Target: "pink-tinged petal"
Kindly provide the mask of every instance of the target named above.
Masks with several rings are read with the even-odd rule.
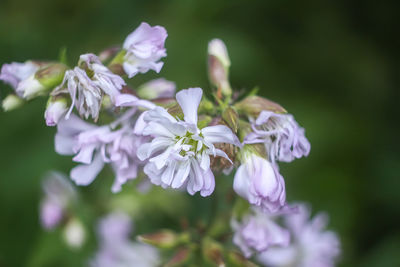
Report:
[[[204,136],[204,139],[209,142],[214,144],[215,143],[226,143],[233,144],[239,147],[243,147],[239,140],[237,136],[233,133],[231,129],[224,125],[216,125],[214,126],[209,126],[202,129],[201,130]]]
[[[185,122],[197,125],[198,115],[197,113],[198,109],[202,96],[203,93],[201,88],[188,88],[190,89],[182,90],[176,94],[176,97],[177,101],[181,107],[184,114],[184,118]]]
[[[46,199],[41,203],[40,210],[40,220],[42,225],[45,229],[50,230],[56,227],[61,221],[63,216],[64,210],[63,206],[58,202],[51,199]]]
[[[78,185],[86,186],[93,182],[93,181],[104,167],[104,163],[100,154],[98,153],[94,158],[91,164],[85,164],[79,165],[73,168],[71,171],[70,175],[72,180]]]

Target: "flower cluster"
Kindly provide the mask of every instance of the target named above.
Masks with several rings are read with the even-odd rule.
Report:
[[[0,73],[0,79],[10,85],[15,91],[2,101],[4,110],[11,110],[36,97],[49,96],[44,116],[47,126],[57,126],[55,149],[58,154],[73,156],[73,161],[79,163],[70,171],[70,178],[78,185],[89,185],[95,180],[106,165],[111,167],[115,178],[111,190],[115,193],[120,192],[123,185],[140,176],[155,185],[187,192],[192,196],[198,192],[203,197],[208,197],[215,192],[220,179],[217,174],[228,174],[235,171],[231,187],[239,197],[238,201],[246,200],[248,211],[239,220],[235,213],[231,224],[235,233],[233,241],[241,250],[245,257],[255,256],[260,262],[273,266],[331,266],[339,251],[338,241],[334,233],[322,231],[325,224],[319,215],[311,223],[307,221],[309,211],[302,206],[297,207],[287,206],[285,181],[279,170],[278,162],[288,162],[307,156],[310,151],[310,144],[305,135],[305,131],[282,106],[253,92],[247,95],[235,90],[229,79],[229,70],[231,63],[226,46],[220,39],[214,39],[209,43],[208,52],[209,77],[212,88],[208,91],[195,87],[176,91],[176,84],[161,77],[137,86],[134,77],[152,70],[159,74],[163,66],[162,58],[166,57],[165,42],[168,34],[163,27],[143,23],[124,40],[123,47],[108,49],[97,55],[91,53],[81,54],[76,66],[67,66],[63,60],[56,62],[27,61],[23,63],[4,64]],[[140,257],[158,258],[158,254],[151,249],[131,243],[128,239],[130,221],[125,215],[114,214],[102,220],[99,227],[100,251],[93,261],[91,266],[119,266],[136,263],[142,266],[154,266]],[[46,197],[42,204],[41,215],[43,227],[51,229],[61,222],[72,196],[64,191],[54,193],[45,185]],[[214,255],[223,255],[218,245],[212,245],[211,258],[220,265],[222,259]],[[72,227],[70,236],[75,236],[76,230]],[[286,224],[279,223],[283,218]]]

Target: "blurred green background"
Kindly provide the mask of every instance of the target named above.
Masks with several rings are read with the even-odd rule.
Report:
[[[168,54],[161,76],[177,82],[178,88],[198,86],[208,88],[206,68],[206,49],[209,40],[218,36],[227,43],[232,63],[231,76],[232,84],[238,89],[248,89],[259,86],[263,95],[280,103],[304,126],[312,147],[310,157],[287,164],[281,164],[281,172],[285,176],[289,201],[309,201],[315,211],[327,211],[330,215],[330,228],[338,232],[342,241],[343,253],[340,266],[400,266],[400,192],[399,124],[397,108],[399,101],[400,54],[398,1],[346,0],[327,1],[309,0],[302,1],[272,0],[257,1],[247,0],[166,0],[162,1],[116,0],[112,1],[98,0],[0,0],[0,64],[31,59],[56,59],[61,47],[67,46],[70,61],[75,62],[80,54],[88,52],[99,53],[103,48],[120,43],[142,21],[166,27],[169,34],[166,45]],[[52,147],[55,129],[46,127],[43,118],[46,99],[37,99],[19,110],[8,113],[0,112],[0,267],[35,266],[32,262],[45,234],[38,223],[38,205],[41,194],[40,182],[43,175],[49,168],[67,172],[73,165],[70,158],[57,155]],[[65,257],[82,257],[87,256],[65,249]],[[60,242],[54,235],[45,240],[56,246]],[[10,89],[6,85],[0,84],[2,99]],[[89,192],[96,188],[85,188]]]

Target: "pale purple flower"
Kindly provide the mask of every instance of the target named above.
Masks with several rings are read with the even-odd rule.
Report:
[[[327,216],[324,214],[318,214],[311,220],[309,220],[310,214],[310,209],[304,205],[299,205],[298,213],[284,215],[285,225],[290,232],[292,237],[291,244],[287,247],[277,247],[271,248],[259,255],[257,259],[266,266],[275,267],[284,267],[288,266],[305,267],[333,267],[340,253],[340,242],[337,236],[334,232],[325,230],[327,223]]]
[[[164,46],[167,35],[165,28],[158,26],[152,27],[148,24],[144,22],[127,37],[123,45],[123,47],[126,52],[124,59],[123,67],[129,78],[131,78],[138,73],[145,73],[151,70],[153,70],[159,73],[164,63],[159,60],[166,56],[166,50]]]
[[[36,79],[35,74],[40,68],[40,64],[29,61],[24,63],[20,63],[14,62],[10,64],[3,64],[0,74],[0,79],[9,84],[13,87],[17,95],[22,98],[26,99],[30,99],[34,97],[43,93],[46,89],[44,85],[43,85]]]
[[[215,148],[214,143],[226,143],[241,146],[237,136],[227,127],[222,125],[210,126],[200,129],[197,127],[198,119],[197,110],[202,97],[202,89],[198,88],[191,88],[177,93],[176,98],[184,114],[184,121],[179,120],[171,115],[164,108],[156,107],[152,110],[146,111],[138,120],[136,130],[137,133],[139,127],[143,135],[152,137],[151,142],[143,144],[139,147],[137,155],[142,160],[149,159],[144,168],[144,171],[153,183],[165,187],[179,188],[186,186],[188,192],[192,195],[200,191],[201,196],[208,196],[213,192],[215,185],[214,176],[210,167],[210,156],[222,156],[229,160],[228,156],[221,150]]]
[[[155,248],[148,245],[137,242],[132,242],[129,238],[132,228],[132,222],[130,218],[127,214],[120,212],[115,212],[108,215],[101,220],[98,226],[98,234],[100,243],[99,250],[91,261],[89,266],[96,267],[128,267],[132,266],[151,267],[159,266],[160,262],[160,256],[158,252]]]
[[[65,215],[66,209],[69,204],[76,199],[76,193],[72,185],[68,182],[66,177],[62,174],[57,172],[50,172],[46,177],[43,183],[44,198],[41,202],[40,207],[40,219],[42,226],[46,229],[50,230],[56,227],[61,221]]]
[[[160,79],[155,79],[148,82],[138,87],[137,92],[139,96],[140,97],[146,99],[168,98],[170,98],[174,96],[176,90],[176,86],[174,82],[170,81],[167,80],[163,78],[158,78]]]
[[[26,61],[28,62],[22,63],[15,62],[8,64],[4,64],[1,69],[0,76],[0,80],[1,80],[10,85],[16,90],[18,87],[21,81],[25,80],[31,76],[35,74],[35,72],[39,69],[39,65],[31,61]],[[20,97],[24,95],[19,93]]]
[[[61,221],[63,217],[64,212],[64,208],[62,204],[57,201],[55,201],[51,199],[44,199],[40,205],[40,220],[43,227],[44,228],[48,230],[54,229]]]
[[[231,225],[234,231],[233,241],[242,251],[245,257],[249,257],[256,253],[264,252],[272,247],[285,247],[289,245],[290,239],[289,231],[279,226],[276,221],[276,216],[270,214],[255,208],[251,210],[251,212],[243,217],[240,221],[232,220]]]
[[[262,111],[257,119],[252,123],[253,132],[248,135],[245,139],[245,143],[249,144],[258,143],[264,143],[266,147],[269,156],[272,162],[276,160],[286,162],[290,162],[296,158],[300,158],[309,154],[310,150],[310,144],[306,138],[304,129],[299,126],[291,114],[279,114],[269,111]]]
[[[57,125],[61,118],[65,115],[68,110],[67,101],[63,98],[58,98],[60,99],[51,100],[48,104],[45,113],[44,117],[45,117],[47,127],[48,126],[53,126]]]
[[[93,119],[97,120],[99,115],[102,100],[105,95],[109,96],[113,104],[116,96],[120,94],[119,92],[126,83],[121,77],[111,72],[108,68],[103,65],[96,55],[92,54],[85,54],[80,56],[79,66],[71,70],[66,71],[62,84],[55,89],[52,94],[55,96],[61,93],[69,93],[72,100],[72,103],[66,115],[66,119],[68,119],[74,106],[75,106],[81,117],[87,118],[91,116]]]
[[[76,155],[73,159],[76,162],[82,163],[71,170],[71,178],[79,185],[88,185],[94,180],[103,168],[106,163],[110,164],[114,171],[116,176],[112,189],[113,193],[121,190],[121,186],[130,179],[136,178],[140,162],[136,155],[137,147],[146,141],[146,137],[138,136],[133,133],[133,127],[128,123],[124,122],[118,130],[112,130],[112,128],[120,124],[120,122],[112,125],[98,126],[87,123],[72,114],[70,120],[62,120],[58,125],[58,131],[55,138],[55,144],[56,152],[62,155]]]
[[[261,157],[252,152],[244,150],[242,156],[242,163],[235,174],[233,188],[237,194],[249,201],[250,204],[261,207],[264,211],[275,212],[285,206],[286,202],[285,182],[278,170],[276,165]]]

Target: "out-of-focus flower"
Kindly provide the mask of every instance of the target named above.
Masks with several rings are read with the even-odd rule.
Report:
[[[163,78],[159,78],[159,79],[152,80],[140,86],[137,90],[137,92],[138,96],[144,99],[170,98],[174,96],[176,88],[175,82],[169,81]]]
[[[114,212],[101,219],[98,228],[98,233],[100,244],[99,250],[91,261],[89,266],[96,267],[116,267],[129,266],[152,267],[159,266],[160,262],[160,257],[158,252],[155,248],[145,244],[130,241],[129,236],[131,234],[132,222],[127,214],[120,212]]]
[[[166,56],[166,50],[164,46],[167,35],[165,28],[158,26],[152,27],[148,24],[144,22],[127,37],[123,45],[123,47],[126,52],[123,63],[123,68],[130,79],[138,73],[145,73],[151,70],[153,70],[159,73],[164,63],[158,60]]]
[[[10,111],[16,109],[22,105],[23,105],[24,101],[21,98],[14,94],[9,94],[2,102],[2,107],[5,112]]]
[[[69,220],[64,229],[63,234],[64,239],[67,244],[72,248],[77,249],[81,248],[84,243],[86,240],[86,231],[83,225],[78,219],[74,218],[74,219]]]
[[[242,152],[242,163],[235,174],[233,187],[236,193],[248,200],[250,204],[261,207],[264,210],[270,212],[275,212],[285,206],[286,202],[285,182],[278,170],[276,165],[270,162],[264,158],[249,150],[245,147]]]
[[[137,147],[145,141],[146,137],[134,135],[132,127],[127,122],[122,122],[123,124],[118,130],[112,131],[111,125],[99,126],[93,125],[85,122],[73,114],[69,120],[62,120],[58,125],[58,131],[55,138],[55,144],[56,152],[62,155],[75,155],[73,160],[82,164],[73,168],[70,175],[73,180],[79,185],[88,185],[93,181],[103,168],[106,163],[111,164],[116,176],[112,189],[113,193],[121,190],[121,187],[127,180],[136,178],[140,161],[136,156]]]
[[[304,129],[300,127],[294,119],[292,115],[288,114],[279,114],[265,110],[261,112],[259,116],[252,125],[253,131],[245,139],[245,143],[249,144],[256,143],[264,143],[266,147],[269,156],[272,162],[276,160],[285,162],[289,162],[297,158],[308,155],[310,151],[310,144],[304,134]]]
[[[45,117],[47,127],[48,126],[55,126],[66,113],[68,110],[67,101],[68,100],[63,97],[54,97],[56,98],[51,97],[48,102],[44,117]]]
[[[87,119],[90,115],[95,120],[97,120],[99,115],[102,100],[105,95],[109,96],[112,102],[114,102],[116,96],[120,94],[120,91],[125,84],[125,81],[119,76],[111,72],[108,68],[103,65],[96,55],[92,54],[85,54],[80,56],[79,65],[72,70],[66,71],[62,84],[55,89],[52,93],[53,97],[62,94],[69,93],[72,101],[71,106],[66,115],[66,119],[68,119],[74,106],[75,106],[81,116]]]
[[[67,208],[70,203],[76,199],[76,194],[74,189],[63,174],[53,171],[48,174],[44,181],[43,185],[44,197],[41,202],[40,209],[40,218],[42,226],[46,229],[50,230],[57,226],[60,223],[64,216]]]
[[[286,228],[290,231],[292,239],[290,245],[286,247],[275,247],[271,248],[257,256],[257,259],[266,266],[277,267],[291,266],[296,267],[333,267],[340,253],[340,242],[337,236],[334,232],[325,230],[327,223],[327,217],[323,214],[319,214],[309,221],[310,213],[309,208],[304,205],[299,205],[298,213],[288,214],[284,216]]]
[[[149,159],[144,168],[144,171],[153,183],[165,187],[179,188],[185,185],[188,192],[192,195],[200,191],[201,196],[208,196],[213,192],[215,185],[214,176],[210,168],[210,156],[222,156],[229,160],[228,156],[221,150],[215,148],[214,143],[226,143],[241,146],[239,140],[228,127],[222,125],[210,126],[200,129],[197,127],[198,119],[197,110],[202,97],[202,89],[198,88],[192,88],[180,91],[176,96],[177,101],[182,109],[184,116],[184,121],[178,120],[171,115],[163,108],[157,107],[144,113],[142,117],[143,122],[142,134],[153,138],[151,142],[143,144],[139,147],[137,155],[142,160]]]
[[[244,216],[240,222],[236,220],[232,220],[231,225],[234,231],[233,241],[242,251],[245,257],[249,257],[255,253],[263,252],[272,247],[288,247],[290,239],[289,231],[278,225],[275,221],[276,217],[266,212],[264,212],[254,207],[250,213]]]
[[[1,69],[0,76],[0,80],[4,81],[10,85],[16,90],[19,86],[20,82],[25,80],[29,77],[34,75],[37,70],[39,69],[40,65],[31,61],[26,61],[28,62],[22,63],[15,62],[8,64],[4,64]],[[21,97],[24,95],[20,95]]]

